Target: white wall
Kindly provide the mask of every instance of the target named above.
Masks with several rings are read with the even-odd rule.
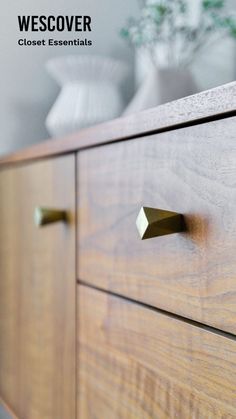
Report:
[[[100,54],[123,58],[132,65],[133,59],[132,52],[119,37],[118,33],[120,28],[124,23],[127,16],[137,14],[138,8],[138,0],[42,0],[38,1],[26,0],[9,0],[1,3],[0,22],[0,115],[0,127],[1,131],[0,152],[2,154],[48,137],[44,124],[45,118],[58,93],[58,87],[45,70],[44,65],[46,60],[57,55],[72,54]],[[93,24],[93,31],[90,36],[94,44],[92,48],[64,47],[19,47],[16,42],[20,35],[18,31],[17,14],[88,14],[92,16]],[[234,59],[233,48],[228,44],[223,44],[218,53],[212,52],[214,58],[208,53],[203,55],[194,69],[197,78],[202,89],[230,81],[234,78],[234,70],[233,63]],[[130,95],[132,87],[132,82],[127,90],[127,100]],[[66,38],[74,38],[73,33]],[[34,39],[42,37],[42,35],[36,35]]]

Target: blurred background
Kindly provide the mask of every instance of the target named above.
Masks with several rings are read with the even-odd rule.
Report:
[[[1,57],[0,62],[1,87],[0,96],[0,117],[1,131],[0,154],[5,154],[9,152],[46,139],[50,136],[45,124],[46,118],[57,98],[60,91],[59,84],[46,69],[46,63],[54,57],[76,55],[94,55],[121,60],[126,64],[128,69],[121,88],[124,105],[128,104],[137,88],[134,74],[137,63],[133,48],[118,34],[129,16],[137,17],[140,13],[139,0],[66,0],[42,0],[38,2],[30,0],[9,0],[1,3],[0,29],[1,33],[0,40]],[[52,14],[59,15],[91,15],[93,32],[86,34],[92,41],[93,45],[89,47],[21,47],[16,44],[19,37],[26,37],[18,31],[17,16],[25,14],[30,15],[47,15]],[[202,51],[191,65],[191,71],[194,76],[198,91],[207,89],[236,79],[236,53],[235,40],[223,38],[206,51]],[[51,37],[59,39],[70,39],[77,38],[79,34],[65,33],[50,34]],[[193,20],[198,14],[198,1],[190,0]],[[49,36],[38,32],[27,36],[33,39],[39,39]],[[236,4],[235,0],[228,1],[228,7],[236,9]],[[97,90],[97,101],[100,96]]]

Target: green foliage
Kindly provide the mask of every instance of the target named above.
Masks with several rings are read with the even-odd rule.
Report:
[[[203,0],[202,5],[202,7],[206,10],[219,9],[223,9],[225,6],[225,1],[223,0]]]
[[[169,50],[168,56],[174,55],[174,47],[178,52],[178,64],[186,63],[192,59],[191,55],[193,56],[210,41],[218,37],[229,36],[236,39],[236,17],[228,13],[226,7],[226,0],[201,0],[200,7],[200,18],[198,24],[194,25],[190,23],[189,14],[189,8],[190,2],[187,0],[144,0],[139,19],[129,19],[126,26],[120,32],[121,36],[133,45],[137,47],[145,47],[149,49],[153,48],[158,44],[166,46]]]
[[[230,29],[229,30],[231,37],[232,37],[236,39],[236,20],[230,17],[227,20],[226,26]]]

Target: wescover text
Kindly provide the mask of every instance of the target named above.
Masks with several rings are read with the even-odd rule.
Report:
[[[73,31],[78,32],[91,32],[91,16],[74,15],[76,16],[65,16],[61,15],[57,16],[49,15],[50,16],[42,15],[39,16],[35,15],[23,15],[18,17],[18,22],[20,32],[29,32],[27,31],[36,32],[40,31],[45,32],[47,31],[52,32],[56,31],[61,32],[65,31],[69,32]]]

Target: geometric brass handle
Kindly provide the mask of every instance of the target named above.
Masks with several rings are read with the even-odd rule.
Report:
[[[136,225],[141,238],[143,240],[165,235],[179,232],[184,231],[185,228],[183,215],[170,211],[165,210],[146,207],[142,207],[139,213],[136,221]]]
[[[34,219],[36,226],[43,226],[52,223],[62,221],[66,221],[66,217],[67,217],[66,211],[56,209],[41,207],[36,207],[35,210],[34,215]]]

